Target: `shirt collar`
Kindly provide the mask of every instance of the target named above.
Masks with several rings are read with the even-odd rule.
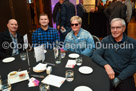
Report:
[[[9,33],[12,39],[13,38],[17,38],[17,32],[15,36],[13,36],[10,31]]]
[[[112,37],[115,43],[121,43],[125,42],[125,35],[123,33],[123,37],[121,41],[117,42],[116,41],[116,40]]]
[[[50,30],[51,28],[49,25],[46,31]],[[42,26],[41,28],[40,26],[41,30],[45,31],[46,30],[42,29]]]

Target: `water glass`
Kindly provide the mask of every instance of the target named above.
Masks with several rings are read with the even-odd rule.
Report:
[[[76,57],[76,65],[78,66],[82,65],[82,57],[78,57],[77,59]]]
[[[2,83],[2,89],[1,87],[2,91],[11,91],[11,84],[9,84],[7,79],[5,80],[3,80]]]
[[[61,58],[65,58],[66,54],[67,53],[63,52],[61,54]]]
[[[46,84],[40,84],[39,88],[40,90],[41,91],[50,91],[50,86]]]
[[[27,54],[26,56],[26,52],[21,52],[20,55],[21,60],[26,60]]]
[[[72,82],[74,79],[74,72],[71,70],[67,70],[65,73],[65,77],[68,82]]]

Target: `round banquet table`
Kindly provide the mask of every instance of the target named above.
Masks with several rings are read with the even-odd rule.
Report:
[[[75,88],[79,86],[86,86],[90,87],[93,91],[110,91],[110,81],[107,74],[106,73],[104,69],[92,61],[91,58],[80,54],[83,60],[83,62],[81,66],[76,66],[76,64],[74,68],[65,68],[66,62],[67,64],[68,59],[72,59],[67,56],[71,53],[73,52],[66,52],[66,57],[61,60],[61,64],[55,64],[54,52],[51,50],[47,50],[47,53],[45,55],[45,62],[52,63],[56,65],[54,66],[52,66],[52,72],[51,74],[63,77],[65,77],[65,71],[68,70],[73,70],[74,72],[74,80],[71,82],[69,82],[65,81],[60,88],[54,87],[55,86],[50,86],[50,91],[74,91]],[[28,68],[28,64],[27,60],[23,61],[24,60],[21,60],[19,55],[15,56],[14,55],[15,59],[13,62],[7,63],[3,63],[1,59],[0,62],[0,74],[2,77],[2,79],[7,79],[7,75],[12,71],[18,71],[19,69],[23,70],[27,70],[29,71],[29,75],[31,78],[31,74],[42,75],[47,76],[46,72],[39,73],[35,73],[32,71],[32,67],[33,67],[37,64],[35,59],[34,56],[34,52],[29,52],[30,67],[29,67]],[[39,87],[28,87],[29,80],[28,82],[28,80],[13,84],[12,85],[12,90],[10,91],[39,91]],[[78,71],[79,67],[81,67],[82,66],[88,66],[92,68],[93,70],[94,71],[90,74],[83,74]],[[35,78],[38,79],[40,81],[44,80],[40,78]],[[28,69],[30,68],[30,70]]]

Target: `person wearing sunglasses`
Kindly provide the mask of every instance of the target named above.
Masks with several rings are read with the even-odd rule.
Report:
[[[70,21],[71,23],[71,25],[72,31],[67,34],[64,42],[64,48],[62,48],[66,51],[70,51],[79,53],[87,56],[91,56],[94,48],[95,48],[95,46],[94,41],[92,36],[88,31],[83,29],[82,27],[81,29],[82,21],[81,17],[77,16],[73,16]]]
[[[136,91],[135,85],[134,82],[133,74],[136,73],[136,40],[133,39],[127,36],[124,32],[125,32],[126,24],[124,20],[120,18],[116,18],[112,19],[112,20],[110,24],[111,26],[111,35],[108,36],[102,39],[101,44],[102,45],[99,49],[97,48],[94,52],[92,57],[93,61],[94,61],[105,68],[105,70],[107,73],[112,83],[112,85],[111,89],[114,89],[111,91]]]

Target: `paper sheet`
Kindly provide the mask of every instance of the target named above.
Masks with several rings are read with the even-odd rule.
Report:
[[[42,80],[42,83],[50,85],[57,87],[59,87],[63,84],[66,79],[66,78],[58,76],[56,76],[51,74],[49,75],[45,78]]]
[[[24,41],[24,48],[27,49],[28,47],[28,38],[26,33],[23,37]]]
[[[38,62],[42,60],[43,62],[45,59],[44,48],[41,46],[37,46],[39,47],[34,47],[35,56],[36,60],[36,62]]]

